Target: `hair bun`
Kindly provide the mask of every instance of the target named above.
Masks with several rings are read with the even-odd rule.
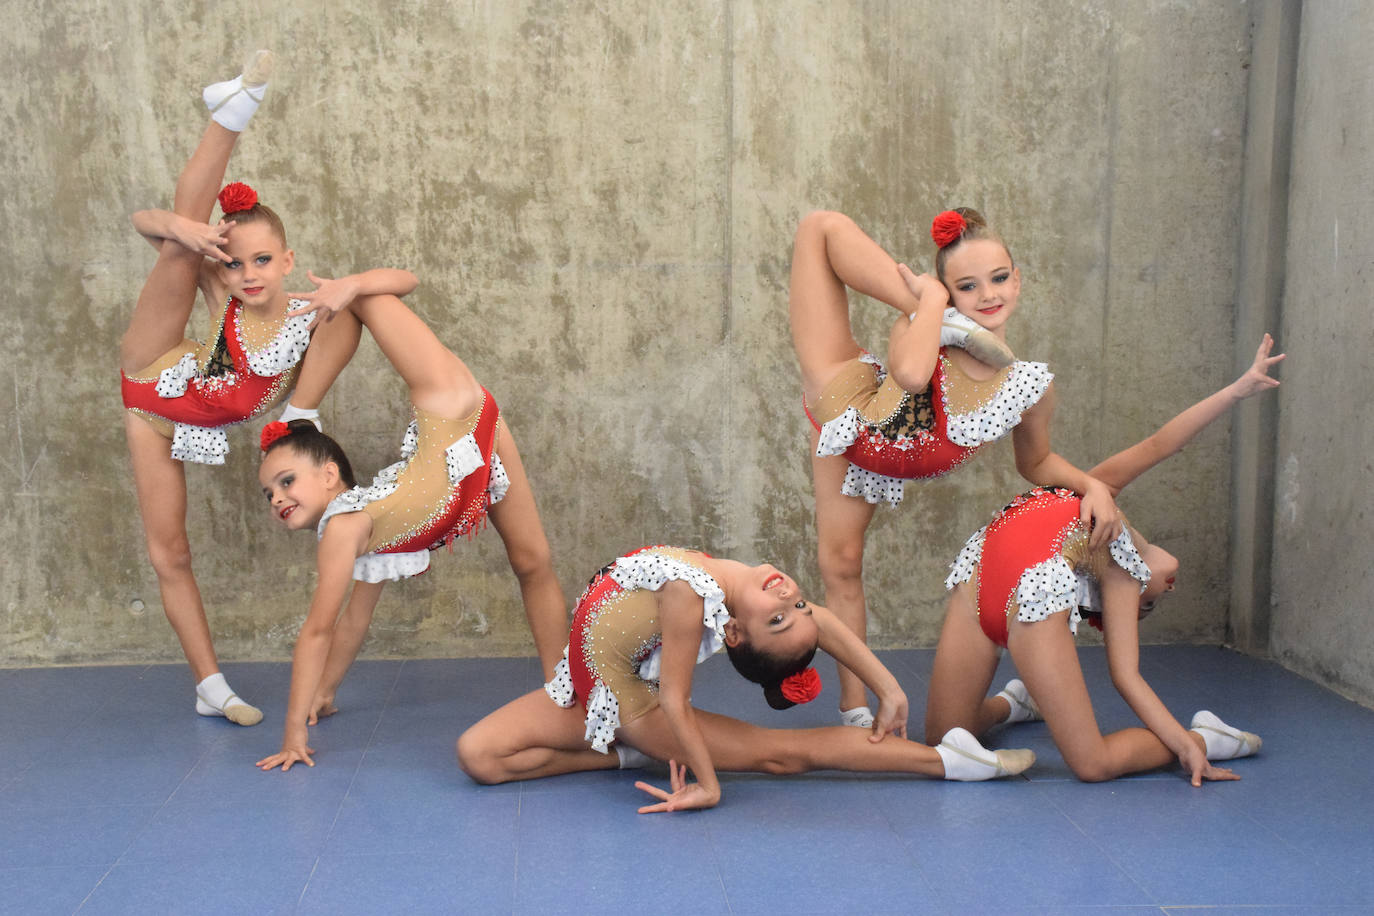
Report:
[[[218,198],[222,211],[226,215],[251,209],[258,203],[258,196],[256,191],[247,184],[240,182],[232,182],[224,187],[220,192]]]
[[[968,227],[968,223],[962,213],[957,210],[947,210],[938,214],[932,222],[931,231],[932,238],[939,249],[947,247],[960,239]]]

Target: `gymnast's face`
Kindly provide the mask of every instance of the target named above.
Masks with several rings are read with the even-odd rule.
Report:
[[[1146,588],[1140,595],[1140,614],[1142,618],[1153,609],[1158,599],[1173,590],[1179,567],[1178,559],[1155,544],[1146,544],[1141,551],[1142,558],[1151,571],[1151,579]]]
[[[1004,245],[992,239],[971,239],[963,242],[946,259],[944,275],[951,303],[958,311],[988,330],[1000,331],[1019,303],[1020,275]]]
[[[246,305],[268,305],[283,294],[284,282],[294,263],[294,253],[289,250],[267,222],[259,221],[232,225],[227,234],[228,241],[222,248],[232,261],[220,265],[221,274],[230,294],[238,298]]]
[[[270,451],[260,466],[259,479],[273,516],[289,530],[314,529],[334,495],[341,491],[338,466],[332,461],[320,465],[290,445],[284,444]]]
[[[796,583],[769,564],[750,568],[743,580],[743,587],[731,597],[731,619],[726,625],[726,640],[732,645],[744,642],[765,653],[786,657],[800,656],[817,646],[819,633],[810,605],[804,600]]]

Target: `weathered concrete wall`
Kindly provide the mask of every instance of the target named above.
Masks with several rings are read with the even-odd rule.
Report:
[[[1374,628],[1370,624],[1374,585],[1370,559],[1374,536],[1374,491],[1370,486],[1374,448],[1374,414],[1369,407],[1370,355],[1374,340],[1374,312],[1368,304],[1368,273],[1374,274],[1374,130],[1365,114],[1374,102],[1374,65],[1367,52],[1374,35],[1374,10],[1358,2],[1303,3],[1298,63],[1285,292],[1284,340],[1291,362],[1280,404],[1273,571],[1274,580],[1270,646],[1275,657],[1292,668],[1330,684],[1367,703],[1374,703]]]
[[[799,215],[819,206],[847,211],[904,260],[929,265],[928,219],[945,205],[975,204],[1004,231],[1024,272],[1023,310],[1010,334],[1018,353],[1050,362],[1058,374],[1057,449],[1085,466],[1132,441],[1230,376],[1214,342],[1231,337],[1248,40],[1244,3],[964,2],[954,16],[945,2],[706,2],[677,7],[600,3],[395,2],[376,12],[233,1],[175,11],[141,0],[41,7],[10,0],[0,108],[5,308],[4,397],[13,404],[0,454],[9,482],[0,498],[1,664],[180,658],[146,562],[122,439],[113,352],[152,254],[127,226],[128,211],[168,204],[174,178],[204,124],[198,87],[233,71],[245,48],[274,46],[280,74],[230,167],[286,216],[299,269],[334,274],[382,263],[411,267],[424,282],[411,301],[497,395],[520,438],[569,599],[604,560],[648,541],[678,541],[749,560],[773,559],[817,590],[805,421],[784,309],[791,232]],[[242,430],[225,469],[189,468],[192,546],[218,646],[225,658],[286,658],[313,583],[313,539],[273,528],[255,485],[255,430]],[[912,487],[900,511],[882,511],[870,538],[871,628],[876,645],[930,644],[937,633],[944,567],[966,535],[1020,488],[1008,447],[994,447],[949,479]],[[1137,484],[1122,504],[1137,526],[1184,557],[1190,586],[1151,619],[1147,640],[1218,640],[1225,627],[1229,431],[1220,424],[1184,455]],[[366,652],[404,656],[528,652],[522,611],[497,538],[490,533],[437,559],[432,574],[387,590]],[[325,421],[367,472],[390,460],[403,427],[404,390],[369,342],[326,402]],[[888,309],[854,298],[860,340],[882,349]]]

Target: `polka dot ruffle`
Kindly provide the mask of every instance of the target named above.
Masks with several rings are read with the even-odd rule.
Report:
[[[840,492],[844,495],[862,499],[871,504],[885,502],[894,508],[900,504],[904,496],[904,480],[887,476],[862,468],[850,462]]]
[[[1151,571],[1136,548],[1130,535],[1129,529],[1123,526],[1121,533],[1113,541],[1110,546],[1110,553],[1114,561],[1124,570],[1140,583],[1140,592],[1144,591],[1152,576]]]
[[[564,708],[571,708],[575,701],[575,693],[571,679],[568,658],[568,647],[564,648],[563,656],[557,664],[553,678],[544,685],[544,691],[557,706]]]
[[[229,449],[227,436],[223,428],[198,427],[174,422],[171,449],[171,457],[179,461],[211,465],[223,465]]]
[[[1062,555],[1057,555],[1024,571],[1019,579],[1016,594],[1018,609],[1016,619],[1023,622],[1036,622],[1062,611],[1070,611],[1069,628],[1075,633],[1080,618],[1077,601],[1078,579],[1073,569]]]
[[[309,326],[311,318],[310,313],[287,318],[271,342],[260,349],[246,352],[249,368],[257,375],[266,377],[283,373],[298,363],[304,354],[310,340]],[[290,310],[309,304],[305,300],[289,299]]]
[[[1053,375],[1044,362],[1017,361],[991,401],[965,414],[949,414],[946,418],[946,431],[950,441],[964,447],[971,447],[999,439],[1019,423],[1023,412],[1038,402],[1053,379]]]
[[[954,561],[951,565],[950,572],[945,581],[945,590],[951,590],[959,584],[970,580],[981,559],[987,525],[970,536]]]

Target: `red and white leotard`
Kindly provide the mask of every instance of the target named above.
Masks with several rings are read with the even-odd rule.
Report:
[[[724,625],[730,616],[721,587],[711,575],[697,565],[702,554],[682,548],[659,546],[644,548],[614,561],[594,576],[575,607],[568,647],[544,690],[556,704],[567,709],[580,700],[585,710],[586,738],[593,748],[605,754],[618,728],[657,707],[662,636],[656,592],[669,581],[682,580],[702,599],[702,636],[697,655],[698,664],[724,647]]]
[[[818,456],[844,455],[850,463],[841,492],[874,503],[885,501],[894,506],[902,500],[905,480],[938,477],[958,466],[982,445],[1002,437],[1018,423],[1023,412],[1039,400],[1054,377],[1043,362],[1018,361],[986,380],[973,380],[953,363],[942,348],[929,385],[922,393],[910,393],[896,384],[874,357],[866,353],[846,364],[812,404],[804,406],[813,425],[819,430]]]
[[[284,398],[295,383],[298,366],[310,340],[309,314],[286,318],[270,342],[259,350],[249,350],[243,341],[241,302],[231,296],[218,316],[214,332],[204,344],[187,339],[132,376],[121,373],[123,405],[148,419],[158,430],[172,439],[171,455],[178,460],[206,464],[223,464],[229,448],[224,428],[259,415]],[[307,304],[300,300],[289,300],[291,308]]]
[[[332,499],[316,529],[322,538],[327,521],[336,514],[363,511],[372,519],[372,530],[363,555],[354,560],[354,579],[375,583],[417,575],[429,568],[429,551],[471,532],[484,520],[489,506],[503,499],[510,482],[495,450],[501,414],[490,393],[482,389],[483,401],[471,415],[457,419],[443,418],[416,408],[401,447],[401,460],[379,472],[369,487],[357,486]]]
[[[1088,546],[1088,531],[1080,521],[1081,497],[1067,489],[1036,489],[1016,498],[967,541],[952,566],[945,583],[947,590],[974,579],[978,618],[983,631],[997,646],[1006,647],[1010,618],[1033,623],[1061,611],[1070,611],[1069,628],[1076,633],[1081,597],[1092,591],[1110,563],[1117,564],[1145,587],[1152,574],[1134,545],[1129,527],[1124,525],[1121,534],[1105,547],[1093,549]]]

